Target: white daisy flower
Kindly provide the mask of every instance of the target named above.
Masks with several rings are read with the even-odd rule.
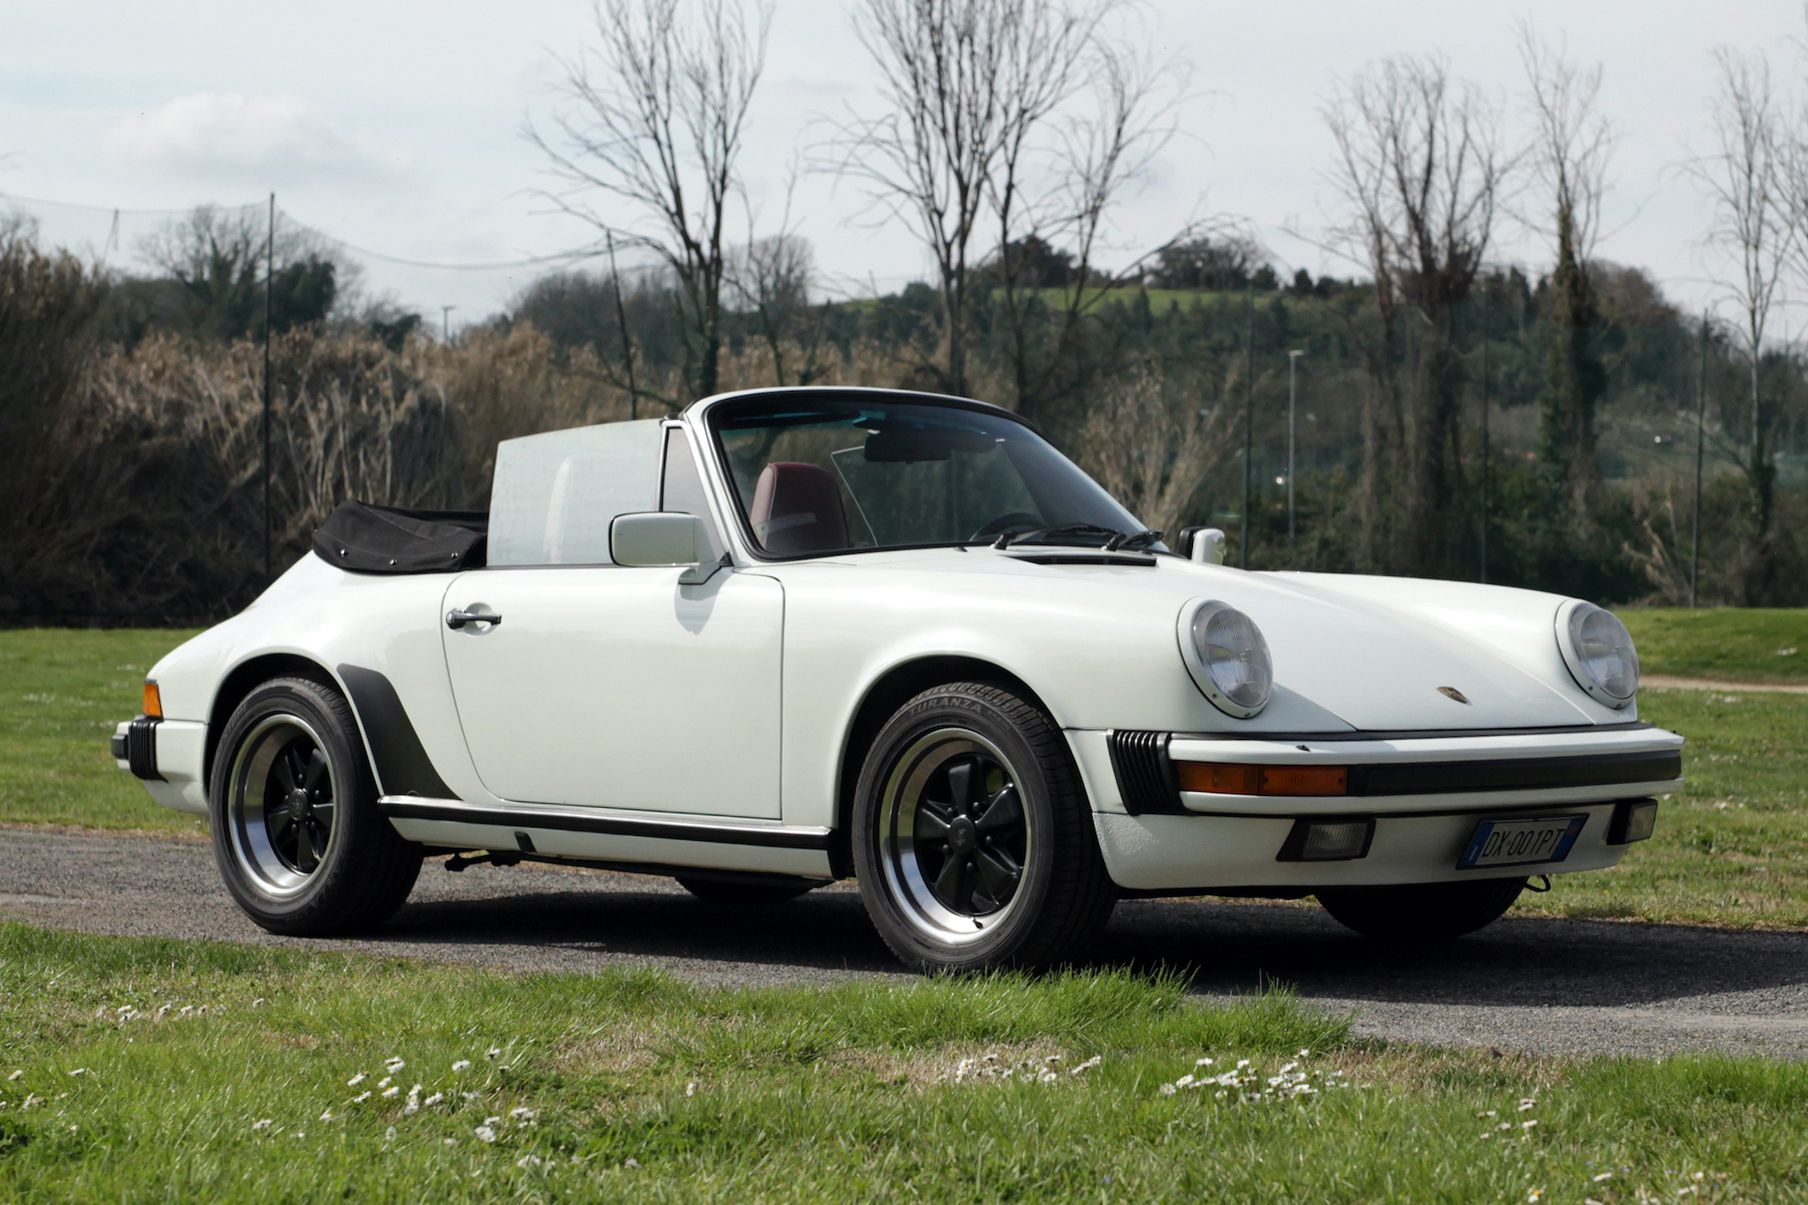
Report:
[[[476,1137],[480,1140],[486,1143],[494,1143],[496,1140],[496,1131],[488,1124],[476,1127],[474,1131]]]
[[[471,1060],[467,1059],[461,1059],[454,1062],[451,1067],[452,1072],[461,1072],[467,1069],[471,1066]]]
[[[365,1073],[360,1072],[347,1081],[347,1086],[356,1086],[364,1081],[368,1077]]]

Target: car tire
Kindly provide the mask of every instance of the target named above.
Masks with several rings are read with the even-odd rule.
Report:
[[[965,682],[933,687],[906,702],[878,732],[865,757],[856,790],[851,833],[856,876],[869,915],[883,940],[903,962],[927,972],[973,972],[1009,967],[1043,969],[1069,962],[1095,937],[1110,915],[1117,896],[1098,847],[1090,805],[1061,732],[1039,708],[997,685]]]
[[[407,898],[422,866],[423,848],[402,838],[377,808],[378,790],[352,711],[339,692],[309,679],[279,678],[259,685],[241,702],[225,725],[214,759],[209,792],[213,848],[226,887],[243,911],[264,930],[285,935],[324,936],[369,930],[385,922]]]
[[[676,875],[676,882],[702,903],[720,907],[759,907],[784,903],[802,896],[821,884],[810,881],[765,881]]]
[[[1320,892],[1317,897],[1322,906],[1341,924],[1369,938],[1398,943],[1447,940],[1479,930],[1500,918],[1519,897],[1526,884],[1524,877],[1434,884],[1348,888]]]

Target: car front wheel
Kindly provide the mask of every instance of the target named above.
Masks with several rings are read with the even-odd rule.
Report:
[[[855,800],[852,834],[856,873],[864,903],[881,937],[904,962],[928,971],[978,971],[1001,967],[1044,968],[1072,959],[1095,936],[1111,912],[1117,894],[1097,846],[1089,803],[1059,729],[1040,710],[1005,689],[977,682],[934,687],[907,702],[878,733],[864,761]]]
[[[406,899],[421,868],[422,848],[401,838],[377,809],[377,789],[351,709],[337,692],[307,679],[281,678],[259,685],[235,710],[226,725],[215,757],[209,792],[213,848],[227,889],[249,917],[270,932],[292,935],[327,935],[371,929],[388,919]]]
[[[1389,942],[1424,942],[1455,938],[1480,929],[1500,918],[1516,901],[1527,883],[1523,877],[1462,882],[1335,889],[1318,893],[1319,902],[1337,921],[1365,936]]]

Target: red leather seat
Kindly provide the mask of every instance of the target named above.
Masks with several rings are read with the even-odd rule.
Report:
[[[750,511],[751,526],[767,552],[777,555],[800,555],[844,549],[849,546],[847,522],[838,484],[831,472],[814,464],[795,462],[771,462],[764,468],[757,482]]]

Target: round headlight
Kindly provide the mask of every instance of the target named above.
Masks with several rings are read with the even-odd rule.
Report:
[[[1183,654],[1195,682],[1217,708],[1234,717],[1247,718],[1260,712],[1268,704],[1273,684],[1272,664],[1268,646],[1259,628],[1247,615],[1221,602],[1209,599],[1182,610],[1180,640]]]
[[[1632,701],[1639,683],[1639,662],[1631,636],[1621,621],[1610,612],[1587,602],[1572,600],[1559,609],[1557,617],[1557,639],[1567,668],[1583,690],[1598,701],[1615,708],[1623,708]]]

